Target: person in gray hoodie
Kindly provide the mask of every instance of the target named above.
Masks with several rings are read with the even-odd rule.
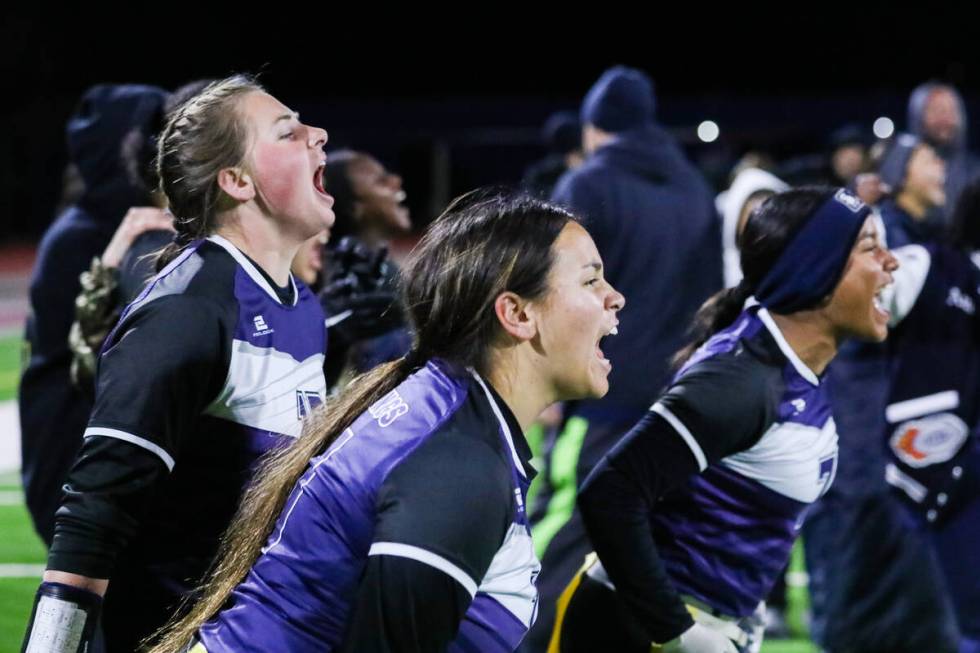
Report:
[[[915,88],[909,98],[907,114],[907,130],[933,147],[946,163],[946,204],[941,214],[948,224],[952,209],[964,187],[980,172],[980,159],[968,150],[966,109],[962,98],[957,89],[948,84],[930,80]]]

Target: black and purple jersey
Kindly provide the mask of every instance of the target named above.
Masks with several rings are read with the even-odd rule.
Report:
[[[537,598],[534,581],[540,568],[531,543],[524,502],[532,472],[529,449],[509,408],[480,376],[434,359],[379,400],[351,424],[321,456],[315,457],[293,491],[257,562],[229,599],[224,610],[199,630],[199,639],[209,653],[225,651],[357,651],[428,650],[513,652],[534,620]]]
[[[836,471],[837,435],[824,383],[793,351],[767,310],[756,304],[745,309],[735,322],[709,339],[682,368],[645,417],[611,451],[585,482],[579,501],[586,527],[602,563],[589,570],[591,577],[613,585],[652,642],[666,642],[677,636],[693,623],[681,600],[689,597],[730,618],[752,616],[784,569],[808,508],[830,487]]]
[[[106,599],[107,620],[134,610],[146,615],[146,627],[163,625],[177,598],[194,586],[214,558],[220,536],[229,523],[259,455],[299,435],[302,419],[325,398],[324,361],[326,329],[319,301],[306,287],[292,280],[286,289],[276,289],[272,280],[227,240],[213,236],[192,244],[154,278],[127,309],[105,343],[100,357],[95,402],[80,455],[69,477],[49,559],[49,568],[112,580]]]
[[[751,614],[766,596],[785,566],[807,510],[833,483],[837,457],[837,435],[825,386],[792,350],[765,308],[755,307],[743,313],[733,325],[712,337],[678,374],[668,390],[650,409],[664,417],[688,445],[701,471],[685,486],[665,495],[653,514],[654,537],[670,578],[681,593],[695,597],[724,614],[741,617]]]

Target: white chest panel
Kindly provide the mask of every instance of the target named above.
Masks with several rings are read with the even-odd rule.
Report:
[[[478,592],[489,595],[502,605],[512,614],[529,628],[532,624],[536,613],[537,593],[535,582],[541,566],[535,554],[531,538],[524,525],[512,523],[502,545],[494,557],[483,579],[478,588]]]
[[[227,380],[221,392],[205,411],[209,415],[221,418],[253,428],[296,437],[300,432],[302,424],[301,420],[312,406],[325,400],[326,388],[323,372],[324,354],[316,354],[299,363],[290,355],[268,348],[261,348],[240,340],[234,340]]]
[[[830,486],[836,473],[837,448],[838,438],[833,418],[828,418],[822,428],[789,422],[773,424],[756,444],[747,450],[722,459],[721,463],[741,475],[754,480],[772,490],[797,501],[811,503],[817,500]]]

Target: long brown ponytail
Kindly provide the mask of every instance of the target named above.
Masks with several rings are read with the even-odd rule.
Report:
[[[150,653],[176,653],[184,648],[201,626],[224,606],[235,587],[245,578],[271,532],[293,487],[307,468],[310,459],[327,450],[339,435],[363,412],[433,356],[485,372],[490,346],[499,330],[492,304],[500,293],[510,291],[532,300],[545,294],[554,257],[552,246],[562,229],[573,217],[561,208],[526,197],[514,198],[476,193],[456,200],[431,226],[410,257],[403,274],[403,298],[416,336],[412,351],[407,357],[381,366],[355,379],[337,398],[327,402],[314,413],[296,444],[277,450],[263,460],[253,484],[245,493],[233,522],[223,538],[216,563],[199,592],[200,600],[182,617],[166,627]]]

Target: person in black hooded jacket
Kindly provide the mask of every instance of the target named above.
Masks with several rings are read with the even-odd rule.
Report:
[[[574,510],[577,487],[611,446],[647,411],[669,376],[670,356],[684,345],[687,325],[702,302],[721,286],[720,234],[711,191],[699,172],[689,163],[672,137],[654,121],[654,85],[642,71],[616,66],[603,74],[588,93],[580,109],[586,162],[560,179],[551,197],[583,217],[606,264],[606,273],[615,285],[627,288],[630,296],[641,298],[623,312],[618,336],[602,344],[612,367],[609,392],[603,399],[578,402],[565,406],[565,424],[547,451],[546,464],[532,513],[535,547],[543,566],[537,583],[541,599],[538,619],[523,650],[544,651],[551,630],[556,600],[591,549],[580,518]]]
[[[152,127],[161,123],[167,92],[157,87],[140,85],[97,85],[87,90],[65,129],[69,154],[84,183],[84,194],[59,215],[42,237],[30,286],[31,311],[28,317],[25,336],[29,349],[29,358],[20,383],[19,404],[22,439],[22,474],[26,502],[37,532],[49,546],[53,535],[54,514],[60,502],[62,485],[79,447],[92,405],[89,399],[72,386],[69,373],[72,358],[68,343],[69,328],[74,318],[75,298],[80,289],[79,276],[104,249],[129,208],[151,203],[146,191],[133,182],[122,164],[123,143],[136,139],[152,140]]]

